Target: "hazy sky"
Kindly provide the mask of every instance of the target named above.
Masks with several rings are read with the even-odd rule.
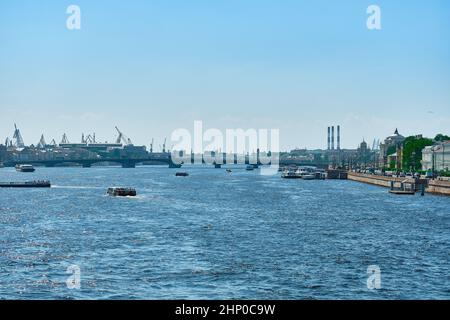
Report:
[[[177,128],[193,129],[193,120],[203,120],[205,128],[279,128],[282,149],[298,147],[326,148],[326,127],[333,124],[342,126],[342,147],[353,148],[364,138],[371,143],[374,138],[384,138],[398,128],[403,135],[422,133],[431,137],[440,132],[450,134],[450,1],[411,1],[223,0],[181,0],[109,1],[75,0],[69,1],[1,0],[0,5],[0,142],[13,133],[13,123],[18,123],[26,144],[37,143],[41,134],[45,134],[48,143],[53,137],[59,142],[64,132],[72,142],[79,141],[82,133],[96,133],[98,140],[115,140],[115,124],[137,144],[149,144],[152,138],[159,144]],[[372,4],[380,5],[382,14],[382,31],[368,31],[366,8]],[[71,3],[81,7],[81,30],[66,29],[66,9]]]

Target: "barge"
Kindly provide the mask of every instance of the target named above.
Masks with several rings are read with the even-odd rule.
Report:
[[[0,182],[0,188],[49,188],[52,186],[51,185],[50,181],[29,181],[27,182]]]

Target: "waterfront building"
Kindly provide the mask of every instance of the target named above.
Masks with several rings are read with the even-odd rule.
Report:
[[[421,162],[422,166],[422,170],[427,171],[432,171],[434,168],[434,171],[449,171],[450,167],[450,141],[444,141],[444,142],[431,146],[425,147],[422,151],[422,158]]]
[[[383,166],[387,166],[389,164],[388,157],[390,155],[394,156],[396,152],[395,159],[396,163],[398,164],[401,157],[399,157],[399,153],[401,153],[401,148],[402,144],[406,138],[399,133],[398,129],[396,129],[393,135],[388,136],[380,146],[379,161]],[[394,153],[389,151],[394,150]],[[393,157],[390,158],[393,159]]]
[[[356,164],[360,166],[366,167],[371,164],[372,153],[368,145],[363,138],[363,141],[362,141],[357,149],[356,156]]]

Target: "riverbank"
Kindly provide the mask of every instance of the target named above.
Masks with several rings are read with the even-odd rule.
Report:
[[[400,183],[406,180],[409,182],[414,182],[414,179],[397,178],[393,177],[380,176],[365,174],[360,173],[348,172],[348,179],[354,181],[375,185],[383,187],[390,188],[392,181]],[[450,182],[448,181],[430,180],[425,190],[428,193],[450,196]]]

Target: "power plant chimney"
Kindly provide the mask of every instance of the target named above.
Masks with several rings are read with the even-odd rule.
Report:
[[[337,128],[337,150],[340,150],[340,125],[338,125]]]
[[[330,136],[331,132],[331,128],[329,127],[328,126],[328,130],[327,143],[327,149],[330,150],[331,141]]]
[[[335,129],[333,125],[331,129],[332,130],[331,135],[331,150],[334,150],[335,149],[334,145],[335,147],[334,141],[335,143]]]

